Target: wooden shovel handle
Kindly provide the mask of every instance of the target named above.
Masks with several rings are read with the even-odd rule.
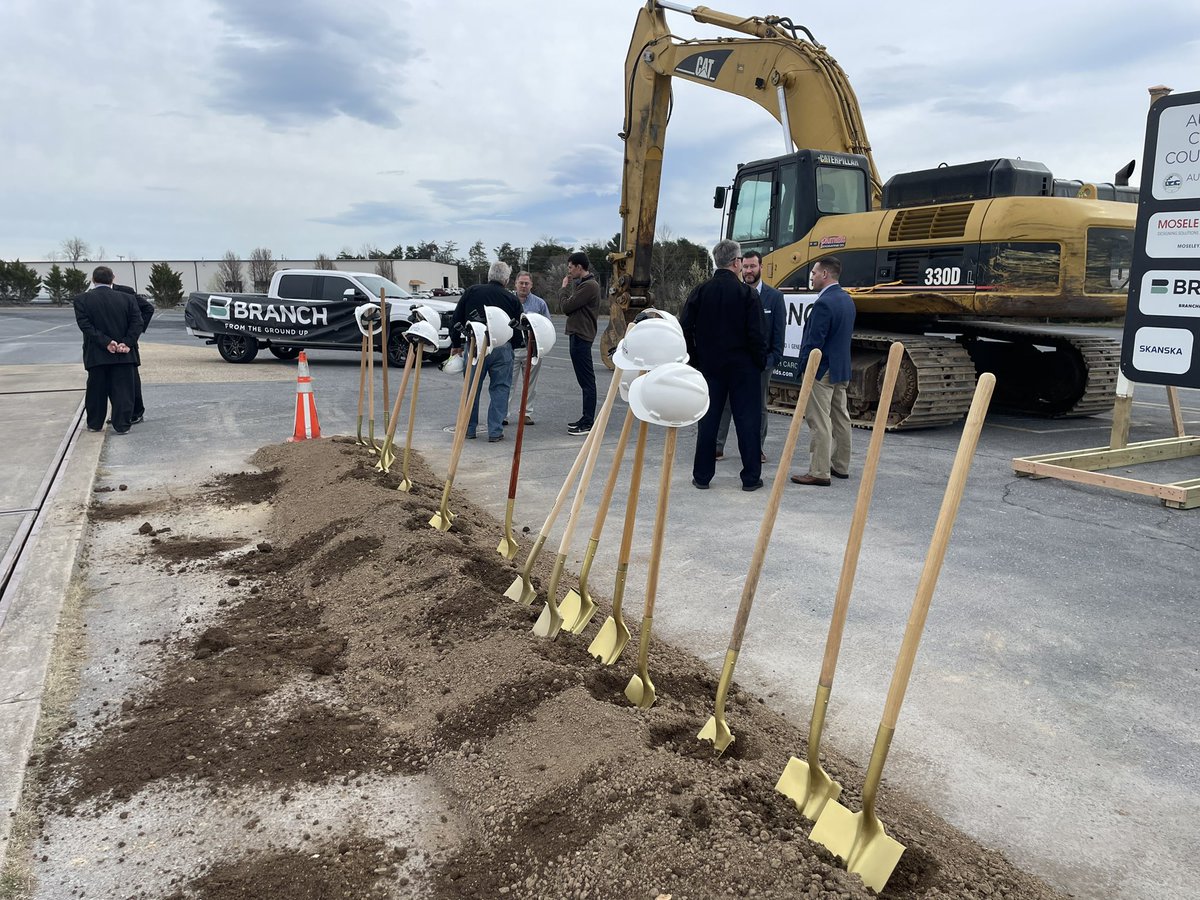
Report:
[[[515,501],[519,474],[520,458],[526,417],[528,393],[532,363],[536,349],[536,339],[532,329],[522,325],[522,329],[525,333],[526,357],[523,374],[523,381],[518,423],[516,432],[508,493],[508,500]]]
[[[889,351],[876,415],[868,450],[862,471],[858,495],[844,554],[844,558],[825,648],[819,684],[827,688],[831,687],[839,653],[860,550],[870,504],[894,389],[904,351],[902,343],[894,342]]]
[[[600,452],[602,440],[615,399],[619,392],[621,370],[615,369],[604,403],[595,420],[589,433],[591,444],[584,469],[572,504],[560,543],[559,553],[564,554],[568,552],[573,535],[592,475]]]
[[[449,479],[453,480],[456,474],[457,467],[465,440],[469,415],[482,380],[483,368],[483,362],[488,352],[488,338],[485,337],[482,352],[472,337],[471,345],[473,352],[474,371],[470,380],[470,387],[460,412],[459,422],[456,426],[455,436],[448,474]]]
[[[940,572],[995,383],[995,374],[985,373],[980,376],[955,457],[933,536],[917,588],[886,702],[881,726],[894,729],[911,673],[932,597]]]
[[[406,356],[405,364],[400,385],[391,411],[389,423],[385,441],[389,445],[393,443],[401,406],[406,392],[409,378],[414,366],[415,348],[410,348],[410,352]]]
[[[651,618],[654,612],[662,549],[665,534],[671,478],[677,438],[678,428],[668,426],[664,445],[662,469],[660,476],[659,489],[649,562],[644,610],[644,617]]]
[[[388,371],[388,346],[389,324],[389,313],[387,305],[385,289],[380,288],[381,330],[382,352],[382,410],[386,413],[388,408],[389,396]],[[391,414],[395,416],[396,412]]]
[[[622,462],[635,417],[631,408],[627,412],[613,455],[610,471],[603,490],[597,510],[590,539],[595,542],[599,541],[602,535],[604,524],[619,475]]]
[[[423,343],[418,343],[415,349],[416,358],[414,363],[415,375],[413,382],[413,389],[410,402],[405,445],[406,454],[411,447],[417,404],[418,394],[421,377],[422,365]],[[405,468],[405,477],[408,472]]]
[[[627,565],[630,557],[640,491],[641,476],[644,462],[646,441],[649,424],[645,421],[640,421],[637,441],[630,475],[623,529],[618,561],[618,565]]]
[[[367,337],[364,332],[360,346],[360,383],[358,403],[358,415],[360,419],[363,415],[366,383],[367,349]]]
[[[740,650],[772,531],[776,520],[800,428],[813,386],[822,355],[821,349],[813,349],[810,353],[806,366],[801,388],[793,413],[793,418],[777,468],[766,510],[764,514],[743,589],[728,649],[735,652]]]

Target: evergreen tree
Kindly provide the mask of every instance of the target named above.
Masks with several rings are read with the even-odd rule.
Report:
[[[73,297],[83,293],[88,289],[88,276],[81,270],[74,267],[68,267],[65,271],[65,278],[67,293],[67,297]]]
[[[184,293],[181,274],[175,271],[165,262],[154,263],[151,269],[147,292],[154,300],[157,306],[166,308],[178,306],[183,301]]]
[[[36,271],[18,260],[8,263],[0,262],[0,300],[18,303],[27,303],[37,296],[41,289],[42,282]]]
[[[55,304],[62,304],[69,296],[66,275],[60,266],[55,262],[44,280],[44,286]]]

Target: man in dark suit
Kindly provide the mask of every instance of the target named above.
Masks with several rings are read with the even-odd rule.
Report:
[[[137,292],[131,287],[114,283],[113,290],[134,296],[142,319],[142,332],[145,333],[156,310],[154,305],[145,297]],[[131,424],[140,424],[144,419],[145,410],[140,376],[140,348],[136,348],[139,358],[139,362],[134,371],[134,401]]]
[[[762,280],[761,255],[758,251],[748,251],[742,257],[741,279],[757,291],[763,306],[766,327],[767,353],[765,365],[760,378],[761,394],[760,461],[766,463],[764,448],[768,427],[767,405],[771,373],[782,358],[784,350],[786,319],[785,301],[782,293]],[[716,459],[722,460],[731,418],[731,409],[727,403],[721,418],[717,439]]]
[[[88,373],[85,401],[86,420],[89,431],[98,432],[102,430],[110,402],[112,409],[111,418],[115,434],[126,434],[129,430],[133,411],[134,377],[139,360],[136,341],[142,330],[142,317],[134,296],[112,290],[114,274],[107,266],[97,266],[93,273],[93,288],[73,300],[77,323],[83,335],[83,361]]]
[[[727,399],[731,407],[742,463],[740,474],[743,490],[753,491],[762,486],[759,431],[760,427],[760,377],[765,363],[767,348],[763,307],[755,292],[740,279],[741,253],[738,242],[723,239],[713,248],[713,257],[716,269],[712,278],[694,289],[685,302],[680,319],[687,345],[691,364],[703,374],[708,385],[710,406],[699,424],[693,468],[693,486],[706,490],[715,472],[717,430]]]
[[[830,486],[830,476],[848,479],[851,450],[851,427],[845,392],[851,375],[851,345],[856,309],[849,295],[838,283],[841,271],[841,261],[832,256],[821,259],[812,267],[811,284],[819,293],[805,327],[800,359],[802,373],[811,349],[818,348],[822,351],[822,358],[817,370],[811,396],[804,414],[811,433],[809,469],[805,475],[791,474],[791,482],[804,485]]]

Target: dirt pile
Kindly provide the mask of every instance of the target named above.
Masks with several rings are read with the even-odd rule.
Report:
[[[523,608],[501,597],[519,569],[495,553],[501,525],[455,493],[456,528],[442,535],[426,524],[440,498],[441,482],[417,459],[411,495],[394,490],[397,477],[377,477],[362,450],[327,440],[267,448],[254,460],[267,474],[242,473],[211,487],[207,498],[219,503],[272,501],[271,541],[232,552],[218,541],[169,533],[145,549],[159,565],[181,567],[191,548],[191,566],[223,566],[230,599],[216,619],[167,650],[153,690],[126,702],[91,743],[79,748],[64,740],[42,761],[54,785],[46,809],[90,816],[151,786],[198,782],[214,794],[256,784],[284,805],[301,784],[341,783],[347,791],[369,791],[372,776],[422,773],[437,784],[465,823],[462,842],[411,881],[399,849],[363,833],[329,844],[285,845],[223,861],[180,885],[176,898],[393,896],[573,898],[738,897],[864,898],[874,895],[806,836],[811,827],[773,787],[791,754],[804,754],[804,735],[754,696],[734,688],[728,716],[737,740],[722,759],[694,737],[711,712],[717,678],[697,658],[657,641],[652,646],[651,671],[660,699],[649,712],[633,708],[622,694],[636,658],[637,634],[616,666],[602,667],[585,650],[608,612],[605,602],[584,634],[547,643],[529,632],[541,604]],[[908,847],[884,895],[897,898],[1058,898],[1056,893],[885,785],[878,810],[891,835]],[[862,768],[830,752],[825,766],[845,787],[843,803],[858,809]],[[534,581],[545,588],[549,554]]]

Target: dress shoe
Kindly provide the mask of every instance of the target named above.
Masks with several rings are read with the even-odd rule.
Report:
[[[535,422],[531,415],[527,414],[525,418],[525,425],[534,425]]]
[[[742,484],[742,490],[748,492],[756,491],[758,489],[764,486],[764,481],[760,478],[757,482],[750,484]]]
[[[710,486],[708,483],[702,483],[693,478],[692,481],[692,485],[696,488],[702,490],[708,490]]]
[[[90,432],[94,433],[98,433],[103,431],[103,428],[93,428],[89,426],[87,429]]]
[[[502,420],[502,425],[504,426],[508,426],[510,421],[506,418]]]
[[[144,420],[144,416],[137,416],[131,419],[131,424],[141,424]]]
[[[807,474],[802,475],[790,475],[791,482],[802,485],[819,486],[830,486],[831,482],[828,478],[820,478]]]
[[[831,474],[834,478],[843,479],[847,479],[851,476],[847,473],[838,472],[836,469],[831,469]]]
[[[767,461],[767,457],[765,453],[761,452],[760,453],[760,464],[765,464]]]
[[[489,442],[497,442],[502,441],[504,436],[503,434],[493,436],[489,436],[488,439]]]
[[[719,461],[723,460],[724,456],[723,451],[719,450],[715,453],[715,460]]]
[[[130,429],[127,428],[123,430],[114,428],[112,433],[119,435],[125,435],[129,433]]]

